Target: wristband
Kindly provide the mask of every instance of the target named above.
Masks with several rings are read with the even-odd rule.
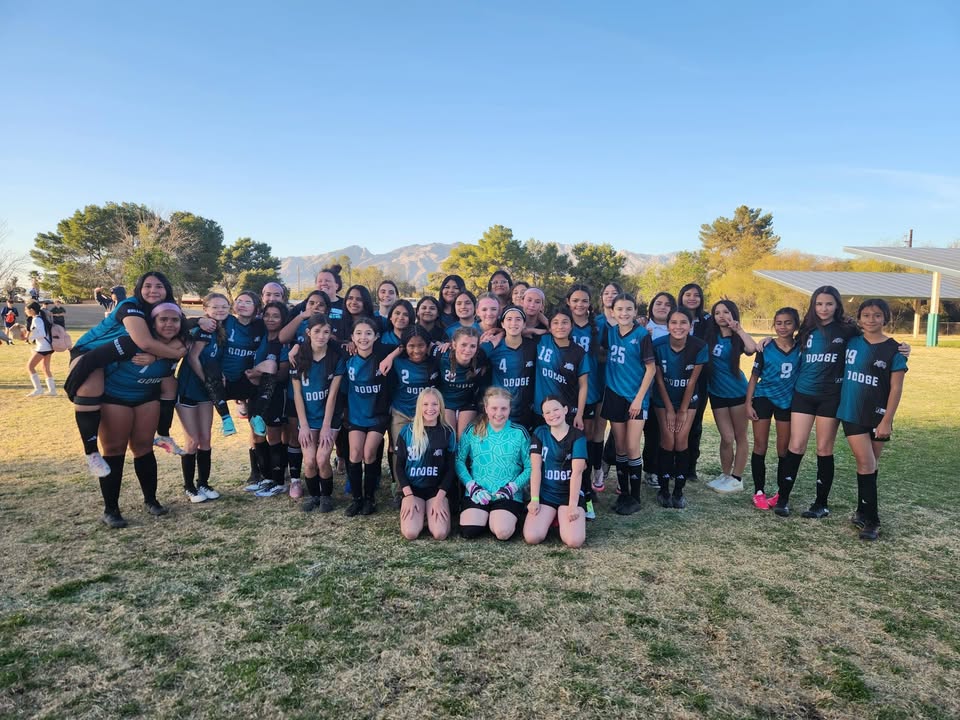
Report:
[[[539,504],[540,500],[539,496],[531,496],[531,502],[535,502]]]

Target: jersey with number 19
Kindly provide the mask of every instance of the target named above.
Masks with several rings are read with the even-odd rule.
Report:
[[[890,380],[892,373],[908,371],[906,357],[899,353],[899,343],[891,337],[874,345],[859,335],[848,342],[845,353],[845,368],[837,416],[840,420],[871,428],[877,427],[885,414],[890,392]]]

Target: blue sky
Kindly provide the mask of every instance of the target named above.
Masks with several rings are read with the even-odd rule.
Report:
[[[960,238],[960,8],[953,2],[670,3],[494,2],[211,3],[0,2],[0,212],[15,250],[28,250],[34,237],[84,205],[127,200],[165,211],[188,210],[220,222],[229,243],[242,235],[270,243],[278,255],[319,253],[356,243],[378,252],[409,243],[474,241],[493,223],[508,225],[519,238],[570,243],[585,240],[648,253],[698,248],[698,226],[745,204],[772,212],[783,247],[836,255],[842,245],[894,243],[913,227],[917,243],[942,246]]]

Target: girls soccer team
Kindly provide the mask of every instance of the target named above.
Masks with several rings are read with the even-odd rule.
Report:
[[[709,398],[720,435],[721,474],[706,486],[724,494],[740,490],[747,457],[747,420],[753,421],[753,505],[789,516],[789,499],[812,426],[817,428],[817,495],[804,517],[826,518],[833,475],[833,443],[841,421],[857,462],[858,507],[853,519],[865,540],[878,537],[877,459],[891,435],[909,350],[882,334],[891,315],[883,300],[867,300],[857,313],[860,327],[844,316],[838,291],[826,286],[814,292],[802,324],[792,307],[776,312],[773,339],[757,343],[740,327],[736,304],[722,299],[705,315],[700,286],[685,285],[677,303],[669,293],[657,294],[647,323],[635,298],[613,283],[601,289],[601,310],[595,314],[590,287],[575,284],[547,321],[543,293],[496,271],[479,303],[456,274],[443,279],[440,300],[424,297],[413,307],[386,281],[377,289],[377,311],[367,288],[352,285],[342,301],[338,266],[319,273],[316,290],[288,314],[285,303],[272,301],[260,312],[260,297],[243,291],[232,304],[218,293],[205,298],[205,317],[188,328],[161,273],[146,273],[133,297],[78,341],[68,383],[91,472],[101,478],[106,525],[123,526],[117,502],[124,446],[131,444],[149,512],[166,512],[156,499],[155,445],[181,455],[185,492],[193,503],[219,497],[209,486],[212,412],[219,411],[225,436],[236,431],[225,400],[243,401],[250,416],[252,484],[258,495],[300,494],[300,459],[305,466],[304,510],[333,510],[333,452],[344,461],[351,501],[347,516],[375,513],[385,434],[389,429],[391,470],[403,537],[415,539],[425,527],[435,539],[446,538],[458,520],[462,537],[477,537],[488,528],[498,539],[510,539],[521,524],[527,543],[542,543],[552,525],[570,548],[584,544],[586,519],[594,518],[593,493],[604,488],[602,441],[609,420],[618,482],[614,511],[625,516],[639,511],[645,458],[661,507],[683,509],[686,480],[695,479],[703,409]],[[778,493],[766,496],[765,459],[772,418],[777,421]],[[187,438],[184,453],[168,435],[174,397]],[[759,352],[749,382],[740,370],[740,357]],[[185,353],[175,394],[169,378]],[[645,422],[657,418],[642,450]],[[95,452],[97,434],[106,452]]]

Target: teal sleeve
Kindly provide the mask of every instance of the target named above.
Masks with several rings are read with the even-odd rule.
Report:
[[[464,487],[474,481],[466,464],[470,454],[470,450],[474,436],[471,428],[465,432],[459,443],[457,448],[455,465],[457,474]]]
[[[530,439],[525,430],[517,427],[517,438],[518,446],[516,450],[520,463],[520,471],[513,481],[519,489],[524,490],[529,486],[531,473],[530,448]]]

